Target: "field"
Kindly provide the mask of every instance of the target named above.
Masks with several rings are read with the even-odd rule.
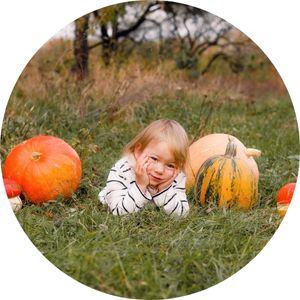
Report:
[[[57,47],[47,45],[29,64],[21,76],[12,94],[6,110],[1,139],[1,155],[3,160],[13,146],[30,137],[40,134],[54,135],[62,138],[75,148],[82,160],[83,174],[80,186],[68,201],[59,200],[38,206],[27,203],[16,215],[25,232],[45,257],[65,273],[86,285],[110,294],[131,298],[154,299],[176,297],[193,293],[210,287],[224,280],[245,266],[260,252],[276,231],[282,220],[276,209],[276,194],[280,186],[290,181],[295,181],[298,170],[299,141],[296,119],[292,103],[277,73],[271,66],[251,74],[233,74],[218,72],[206,77],[194,79],[173,69],[171,64],[148,66],[131,63],[120,69],[111,68],[105,69],[95,64],[92,79],[81,83],[76,83],[58,63],[63,56]],[[236,209],[223,210],[213,207],[209,209],[201,208],[194,198],[192,191],[188,194],[191,210],[186,219],[176,220],[150,207],[138,214],[115,218],[99,203],[97,195],[104,185],[109,168],[118,159],[125,144],[148,123],[158,118],[172,118],[180,122],[186,130],[191,141],[198,137],[215,132],[229,133],[237,137],[248,147],[260,149],[263,155],[256,160],[260,171],[259,198],[254,208],[244,213]]]

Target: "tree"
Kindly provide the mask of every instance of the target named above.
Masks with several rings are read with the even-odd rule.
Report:
[[[75,21],[75,36],[73,44],[74,50],[73,50],[75,62],[73,69],[78,79],[84,79],[88,74],[88,63],[89,53],[92,49],[101,46],[101,52],[102,60],[107,67],[111,62],[112,57],[116,54],[120,43],[126,38],[130,38],[130,34],[138,29],[141,25],[146,20],[146,16],[161,8],[157,1],[143,1],[141,2],[134,2],[124,3],[103,8],[95,11],[80,18]],[[132,18],[128,22],[129,8],[133,8]],[[89,36],[93,41],[98,39],[98,41],[89,45]]]
[[[73,49],[75,60],[75,64],[73,67],[73,72],[76,74],[77,78],[81,80],[87,77],[88,73],[88,60],[89,56],[88,37],[89,19],[89,15],[86,15],[76,20],[75,21],[75,36],[73,44]]]
[[[200,68],[200,73],[204,74],[209,71],[212,65],[216,60],[221,58],[229,62],[231,67],[233,66],[232,55],[235,51],[235,47],[241,46],[243,42],[236,42],[230,33],[234,31],[234,27],[224,20],[203,10],[193,7],[187,5],[175,4],[171,2],[165,2],[164,9],[167,15],[167,19],[169,20],[169,34],[171,39],[177,39],[180,49],[176,59],[177,68],[190,69],[196,71]]]
[[[111,62],[111,58],[115,55],[121,42],[127,38],[131,38],[131,34],[138,30],[138,29],[146,20],[148,15],[152,14],[155,11],[160,9],[159,1],[143,1],[141,2],[132,2],[120,4],[104,8],[93,12],[96,26],[98,25],[100,29],[98,35],[99,41],[89,47],[90,50],[100,45],[102,46],[102,60],[107,67]]]
[[[234,28],[224,20],[205,11],[191,6],[165,1],[133,1],[103,8],[95,11],[75,21],[75,37],[74,44],[75,68],[78,78],[82,79],[86,77],[88,73],[88,62],[89,52],[96,47],[101,49],[101,59],[105,66],[109,66],[125,41],[130,40],[134,43],[143,43],[146,41],[161,41],[162,48],[170,42],[178,49],[175,59],[178,68],[187,69],[203,74],[207,72],[215,61],[221,58],[227,61],[231,67],[237,66],[232,58],[236,47],[243,44],[241,41],[237,43],[230,34]]]

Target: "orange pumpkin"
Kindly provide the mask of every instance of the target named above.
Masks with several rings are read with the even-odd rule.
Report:
[[[21,189],[20,185],[15,182],[14,180],[5,178],[3,179],[6,192],[8,198],[11,198],[19,196],[21,193],[22,192]]]
[[[222,133],[217,133],[213,134],[207,135],[199,139],[189,146],[189,161],[187,165],[187,174],[186,189],[188,190],[193,187],[195,183],[196,175],[202,164],[209,158],[216,155],[222,155],[225,153],[228,143],[229,139],[232,139],[237,148],[236,158],[241,159],[247,163],[250,167],[258,181],[259,179],[259,170],[254,158],[261,155],[261,151],[256,149],[250,148],[246,148],[242,142],[235,137],[231,135]]]
[[[20,185],[15,182],[14,180],[5,178],[3,179],[6,192],[8,198],[12,209],[13,209],[14,212],[16,212],[22,208],[22,201],[20,197],[21,191],[22,193]]]
[[[51,136],[36,136],[21,143],[14,147],[8,155],[5,161],[3,172],[5,178],[12,179],[16,181],[21,187],[26,199],[31,202],[37,204],[57,199],[60,196],[67,199],[77,188],[80,182],[82,170],[80,158],[74,149],[63,140],[59,138]]]
[[[296,185],[296,183],[288,183],[286,184],[280,188],[277,194],[277,203],[280,204],[290,204],[291,201],[293,196]]]
[[[284,217],[289,207],[289,205],[293,197],[294,192],[296,185],[296,183],[287,183],[278,190],[276,201],[277,199],[277,208],[279,213],[281,217]]]

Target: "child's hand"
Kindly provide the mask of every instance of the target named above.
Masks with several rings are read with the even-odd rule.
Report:
[[[158,186],[158,192],[159,192],[170,186],[175,179],[178,175],[180,171],[179,168],[175,168],[174,171],[173,176],[169,179],[164,182],[160,183]]]
[[[147,169],[150,163],[149,158],[148,156],[141,156],[137,159],[135,168],[136,182],[140,189],[145,193],[148,185],[149,183],[149,178],[147,173]]]

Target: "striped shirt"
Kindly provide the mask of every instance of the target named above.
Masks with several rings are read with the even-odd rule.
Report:
[[[116,163],[110,170],[106,184],[99,194],[99,199],[101,203],[108,206],[111,212],[115,215],[122,215],[137,212],[144,208],[147,205],[151,203],[164,210],[168,215],[184,216],[188,213],[189,207],[185,191],[185,187],[186,175],[182,172],[180,172],[171,185],[162,191],[154,194],[147,190],[145,194],[142,192],[136,182],[135,174],[133,165],[135,164],[131,158],[126,156],[117,161]]]

